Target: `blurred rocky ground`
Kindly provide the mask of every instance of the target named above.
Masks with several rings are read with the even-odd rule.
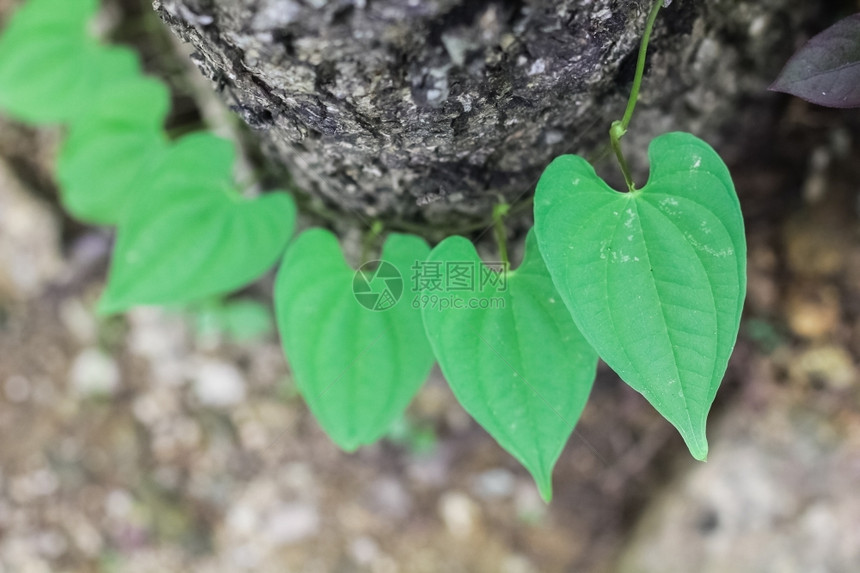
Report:
[[[217,327],[204,328],[201,311],[140,309],[120,318],[97,318],[92,310],[103,284],[110,244],[108,231],[83,228],[65,218],[57,207],[48,166],[58,133],[31,131],[5,121],[0,126],[0,508],[0,572],[283,572],[689,572],[855,572],[860,564],[860,492],[860,392],[856,364],[860,346],[860,240],[858,236],[856,143],[829,113],[792,103],[786,111],[786,136],[804,133],[815,144],[797,180],[781,152],[734,168],[747,213],[750,248],[749,297],[741,337],[711,423],[711,459],[703,465],[690,460],[675,433],[635,394],[602,368],[594,395],[556,471],[556,497],[550,506],[543,505],[528,475],[466,417],[436,372],[390,439],[351,455],[340,453],[318,429],[294,390],[274,332],[263,327],[248,340],[236,340]],[[265,285],[241,296],[264,302]]]

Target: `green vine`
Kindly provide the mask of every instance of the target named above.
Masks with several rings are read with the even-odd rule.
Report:
[[[236,144],[207,133],[167,134],[163,126],[171,100],[165,85],[142,74],[137,56],[127,50],[103,45],[85,32],[98,7],[98,0],[28,0],[0,36],[0,108],[20,120],[67,127],[57,166],[62,201],[69,213],[87,223],[115,226],[117,238],[100,312],[111,313],[146,304],[191,304],[235,291],[278,267],[273,298],[281,341],[297,386],[317,420],[334,442],[347,451],[378,440],[403,413],[437,361],[462,407],[532,473],[543,499],[551,499],[553,468],[582,412],[592,386],[599,356],[677,428],[695,459],[707,458],[706,420],[736,340],[746,289],[746,247],[742,214],[728,169],[710,145],[689,133],[663,134],[649,144],[652,179],[637,191],[621,146],[639,98],[650,38],[663,0],[655,0],[647,17],[631,91],[622,119],[611,123],[610,141],[630,193],[618,193],[597,176],[591,163],[579,155],[560,155],[543,172],[534,195],[512,203],[501,197],[488,221],[432,228],[407,222],[372,222],[363,238],[360,263],[365,263],[384,230],[408,233],[387,233],[376,269],[357,272],[346,260],[336,235],[314,227],[293,238],[295,206],[289,193],[273,191],[248,199],[233,184]],[[507,216],[533,208],[535,225],[526,236],[524,257],[516,272],[508,274]],[[466,233],[493,230],[504,269],[497,273],[481,260],[472,241],[450,235],[432,249],[420,235]],[[335,224],[345,216],[296,191],[304,210]]]
[[[635,187],[630,169],[622,151],[620,140],[626,133],[632,118],[639,95],[646,62],[647,49],[656,19],[664,0],[655,0],[649,13],[644,32],[641,41],[632,88],[624,114],[620,121],[614,121],[611,125],[609,133],[611,146],[616,155],[620,167],[629,191],[634,191]]]

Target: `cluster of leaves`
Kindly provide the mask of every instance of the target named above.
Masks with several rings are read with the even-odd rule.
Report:
[[[358,304],[355,285],[365,281],[346,261],[334,234],[322,229],[308,229],[289,244],[295,212],[291,199],[281,191],[248,200],[235,190],[230,179],[234,153],[230,143],[201,132],[170,143],[161,128],[169,103],[164,86],[141,75],[136,59],[125,50],[100,45],[84,32],[96,0],[32,0],[15,15],[0,41],[0,106],[15,117],[35,123],[62,123],[69,129],[57,166],[65,208],[83,221],[117,226],[117,239],[107,288],[99,306],[103,312],[117,312],[139,304],[170,304],[195,301],[241,287],[270,269],[283,254],[275,285],[276,323],[298,387],[321,426],[338,445],[348,451],[380,439],[398,421],[437,360],[457,399],[475,420],[532,473],[544,498],[550,500],[552,470],[588,399],[599,356],[679,430],[696,459],[706,457],[705,421],[736,339],[745,288],[745,241],[740,207],[728,171],[718,155],[703,141],[684,133],[665,134],[650,145],[651,178],[644,188],[621,194],[607,186],[582,157],[560,156],[548,167],[538,185],[534,204],[535,228],[527,235],[524,262],[506,275],[503,288],[492,282],[472,291],[448,293],[459,301],[499,299],[502,304],[450,304],[445,308],[410,304],[406,296],[385,311]],[[450,237],[431,249],[421,237],[390,233],[380,255],[389,276],[409,277],[416,264],[470,263],[486,271],[472,243],[461,237]]]
[[[855,14],[843,19],[811,39],[791,58],[770,89],[774,91],[788,93],[819,105],[838,108],[849,108],[860,107],[860,14]]]
[[[270,193],[258,198],[245,198],[232,186],[233,144],[208,133],[196,133],[170,143],[162,127],[169,109],[169,91],[161,82],[143,75],[136,54],[128,49],[102,45],[87,32],[87,25],[97,9],[97,0],[31,0],[16,13],[0,40],[0,106],[14,117],[36,124],[63,124],[67,132],[56,163],[64,207],[80,221],[118,227],[108,286],[99,305],[103,313],[119,312],[134,305],[180,303],[228,292],[255,280],[275,264],[291,236],[295,211],[291,198],[286,193]]]

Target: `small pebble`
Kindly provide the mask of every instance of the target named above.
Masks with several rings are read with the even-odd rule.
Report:
[[[193,390],[201,404],[212,407],[229,407],[237,405],[244,401],[246,396],[246,384],[244,378],[238,368],[229,363],[210,360],[200,362],[193,375]]]
[[[470,536],[474,532],[479,516],[479,508],[469,497],[462,493],[458,492],[448,492],[443,495],[439,502],[439,513],[446,527],[452,536],[459,539],[464,539]]]
[[[819,380],[832,390],[847,390],[856,384],[857,374],[852,357],[848,351],[838,346],[828,345],[807,350],[797,357],[793,365],[797,371],[803,378]]]
[[[111,356],[97,348],[87,348],[78,354],[71,367],[70,376],[70,382],[72,387],[79,395],[86,396],[111,395],[116,391],[120,383],[120,371],[116,362]]]
[[[275,545],[293,544],[315,535],[319,532],[320,524],[320,517],[316,507],[308,503],[298,502],[279,506],[269,515],[263,533],[268,540]]]
[[[512,473],[504,469],[496,468],[484,472],[477,476],[474,481],[473,491],[479,497],[483,499],[493,499],[509,497],[513,492],[516,481]]]
[[[841,307],[839,293],[833,286],[820,286],[818,287],[792,287],[787,296],[786,305],[786,314],[789,326],[793,333],[799,336],[810,339],[820,339],[834,332],[838,325],[841,314]]]
[[[375,561],[379,554],[379,547],[373,539],[367,536],[360,536],[353,540],[350,546],[350,553],[357,564],[362,565],[370,565]]]

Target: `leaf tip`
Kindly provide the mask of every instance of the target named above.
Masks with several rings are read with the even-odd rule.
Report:
[[[707,440],[703,434],[700,436],[696,436],[694,440],[688,441],[688,448],[692,456],[699,461],[706,462],[707,460],[709,450]]]
[[[363,445],[363,441],[359,437],[350,435],[346,436],[344,435],[336,436],[330,435],[330,437],[335,444],[344,452],[348,454],[354,453]]]
[[[548,505],[552,502],[552,488],[550,483],[545,485],[539,485],[538,487],[540,496],[543,501]]]
[[[551,469],[550,472],[540,472],[532,474],[539,492],[541,499],[548,505],[552,499],[552,482]]]

